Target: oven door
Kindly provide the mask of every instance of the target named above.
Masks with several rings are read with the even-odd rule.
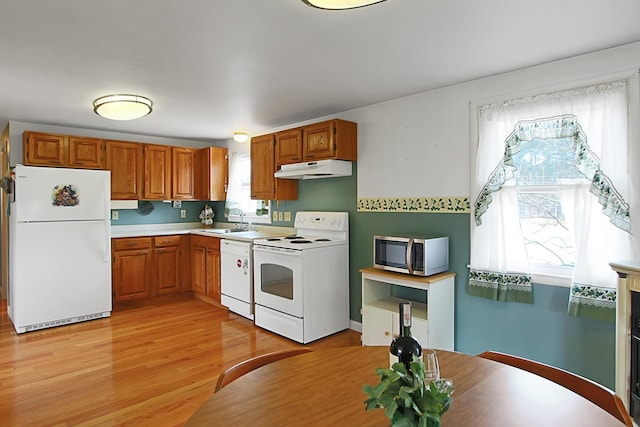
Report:
[[[301,251],[282,248],[258,246],[254,246],[254,296],[256,304],[276,310],[299,318],[303,318],[303,296],[302,255]]]

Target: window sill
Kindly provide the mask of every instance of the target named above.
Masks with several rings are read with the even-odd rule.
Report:
[[[229,215],[227,219],[231,222],[245,223],[247,224],[251,223],[252,224],[271,224],[271,220],[270,215],[260,216],[261,217],[253,216],[245,216],[241,217],[238,215]]]
[[[567,287],[567,288],[571,286],[571,277],[544,273],[537,273],[531,272],[531,279],[533,284],[539,284],[552,286],[563,287]]]

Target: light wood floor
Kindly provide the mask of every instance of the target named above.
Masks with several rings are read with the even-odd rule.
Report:
[[[110,318],[17,335],[6,313],[6,304],[1,305],[0,324],[0,426],[123,426],[181,426],[212,393],[218,374],[225,368],[254,355],[300,345],[256,327],[251,321],[196,299],[180,297],[174,301],[115,311]],[[310,344],[312,348],[360,345],[360,334],[354,331],[346,331]]]

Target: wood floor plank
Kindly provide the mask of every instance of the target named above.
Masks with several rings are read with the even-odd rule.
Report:
[[[301,345],[254,326],[252,321],[193,298],[178,297],[174,300],[114,311],[109,318],[17,335],[6,313],[6,301],[0,308],[0,425],[13,426],[181,426],[202,403],[211,396],[218,375],[225,368],[254,355]],[[354,331],[344,331],[308,345],[313,348],[321,348],[360,345],[360,334]]]

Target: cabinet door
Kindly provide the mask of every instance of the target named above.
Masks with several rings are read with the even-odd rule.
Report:
[[[66,165],[67,161],[65,146],[65,136],[61,135],[55,135],[33,132],[25,132],[23,135],[23,158],[25,165],[36,166],[43,166],[62,167]]]
[[[227,156],[228,152],[227,148],[217,147],[209,147],[203,149],[197,150],[195,156],[195,197],[197,200],[216,201],[225,200],[228,181],[228,160]]]
[[[155,248],[155,288],[156,294],[163,294],[174,293],[180,291],[181,261],[180,250],[178,246],[173,246],[169,247]]]
[[[303,127],[303,161],[307,161],[327,159],[337,159],[355,161],[357,158],[357,123],[336,119],[309,125]]]
[[[293,129],[276,133],[276,143],[275,148],[276,162],[276,168],[283,164],[288,164],[302,162],[302,129],[300,128]]]
[[[365,306],[362,313],[362,329],[363,345],[374,346],[389,346],[393,338],[393,312],[387,311]]]
[[[266,135],[252,138],[250,147],[251,161],[251,198],[258,200],[270,200],[275,199],[275,179],[273,175],[275,172],[275,160],[274,156],[275,138],[273,134]]]
[[[106,169],[111,171],[111,200],[137,200],[141,199],[142,193],[142,182],[143,176],[142,169],[143,165],[142,156],[142,147],[140,143],[119,141],[106,141]]]
[[[250,151],[251,155],[251,199],[256,200],[293,200],[297,199],[298,184],[297,180],[279,179],[274,179],[275,167],[275,156],[274,152],[275,140],[274,134],[261,136],[252,138]]]
[[[181,239],[181,235],[171,235],[169,236],[158,236],[153,238],[154,244],[154,280],[154,290],[156,294],[165,294],[178,292],[181,288],[182,266]]]
[[[146,200],[166,200],[171,198],[172,166],[171,157],[172,159],[172,147],[159,145],[143,144],[144,170],[144,183],[143,198]]]
[[[142,249],[133,251],[117,251],[114,253],[113,266],[113,281],[114,301],[118,302],[146,298],[150,296],[150,268],[152,260],[152,253],[151,249]]]
[[[191,275],[192,290],[201,294],[206,294],[206,247],[196,244],[192,244],[191,249],[191,265],[192,277]]]
[[[221,273],[220,269],[221,259],[219,249],[209,247],[206,251],[206,267],[207,272],[206,281],[207,279],[206,288],[206,295],[210,297],[215,301],[219,303],[221,300]]]
[[[69,160],[68,165],[73,168],[94,169],[104,169],[105,164],[104,159],[104,140],[93,138],[68,136],[68,156]]]
[[[332,121],[328,121],[304,127],[304,160],[315,160],[335,158],[335,145],[334,136],[335,128]]]
[[[195,150],[190,148],[172,147],[173,166],[172,199],[194,200],[194,178]]]

